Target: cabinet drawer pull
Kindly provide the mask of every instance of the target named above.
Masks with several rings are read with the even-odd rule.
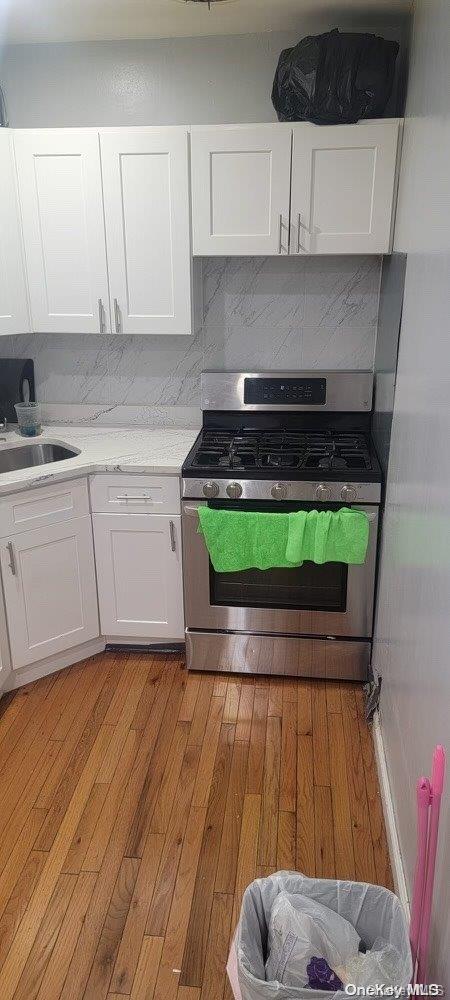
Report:
[[[282,213],[280,213],[279,220],[279,254],[282,254],[282,234],[283,218]]]
[[[144,496],[140,497],[131,497],[124,495],[116,495],[116,501],[122,502],[135,503],[144,503],[151,502],[151,497]]]
[[[6,546],[9,554],[9,564],[12,575],[15,576],[17,575],[17,569],[15,556],[14,547],[12,542],[8,542]]]
[[[170,532],[170,536],[171,548],[172,552],[176,552],[176,545],[175,530],[174,523],[171,519],[169,523]]]

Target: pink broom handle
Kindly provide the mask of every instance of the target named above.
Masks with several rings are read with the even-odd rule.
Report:
[[[426,984],[427,978],[427,970],[429,935],[435,871],[441,798],[443,788],[445,768],[445,752],[443,747],[438,745],[434,750],[431,786],[431,801],[429,823],[427,859],[422,915],[418,948],[418,959],[417,980],[418,984]]]
[[[419,939],[427,856],[428,820],[431,790],[428,778],[422,776],[417,783],[417,843],[416,864],[411,908],[410,931],[410,940],[413,964],[413,969],[415,969]]]

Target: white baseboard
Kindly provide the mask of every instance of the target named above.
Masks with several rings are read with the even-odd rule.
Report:
[[[8,691],[16,689],[75,663],[101,652],[105,649],[105,640],[102,636],[74,647],[62,653],[57,654],[26,667],[14,670],[7,677],[4,690]]]
[[[386,760],[379,713],[375,712],[373,727],[373,735],[375,755],[385,822],[389,853],[394,882],[395,890],[400,899],[408,919],[410,914],[410,906],[399,839],[397,829]]]

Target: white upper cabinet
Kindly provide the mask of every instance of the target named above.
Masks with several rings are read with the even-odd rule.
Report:
[[[390,251],[391,229],[399,124],[398,120],[383,119],[342,126],[317,126],[307,123],[289,124],[196,127],[192,129],[192,202],[194,255],[215,255],[384,253]]]
[[[12,133],[7,128],[0,128],[0,166],[1,186],[0,209],[0,335],[23,333],[29,331],[30,325],[22,248],[20,219],[17,195]]]
[[[319,126],[303,122],[293,127],[291,217],[291,253],[323,254],[366,253],[385,253],[390,251],[391,227],[399,124],[397,120],[361,121],[355,125]]]
[[[191,131],[193,244],[194,255],[269,255],[289,252],[289,215],[291,144],[292,134],[291,127],[283,124],[195,127]]]
[[[189,178],[189,130],[186,126],[155,128],[15,130],[14,139],[20,209],[17,202],[11,133],[0,129],[0,164],[4,195],[0,205],[0,334],[33,331],[63,333],[188,334],[192,332],[192,257],[190,227],[190,194],[192,201],[193,254],[199,256],[304,254],[385,253],[390,251],[399,126],[398,119],[382,119],[349,125],[320,127],[306,123],[192,127],[191,134],[191,193]]]
[[[136,334],[188,334],[192,333],[191,306],[191,263],[189,195],[188,131],[185,127],[104,130],[100,135],[112,322],[115,333]]]
[[[37,332],[90,333],[108,332],[110,328],[105,237],[98,132],[88,129],[16,130],[15,144],[31,311],[32,328]]]

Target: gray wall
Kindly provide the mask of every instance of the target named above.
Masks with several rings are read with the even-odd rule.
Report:
[[[395,243],[397,251],[408,253],[388,478],[374,662],[383,679],[381,699],[381,724],[401,847],[410,888],[413,880],[415,845],[415,784],[418,776],[429,773],[434,745],[442,742],[450,750],[450,325],[450,108],[448,97],[450,90],[450,5],[447,0],[419,0],[415,18]],[[443,806],[434,911],[431,933],[432,953],[428,982],[444,984],[448,996],[450,989],[450,784],[448,780]]]
[[[335,11],[332,18],[324,16],[299,19],[299,32],[175,39],[25,45],[0,48],[0,82],[4,89],[11,125],[16,127],[137,125],[190,123],[194,124],[276,120],[270,97],[275,69],[281,49],[296,43],[303,35],[329,29],[337,25],[355,30],[370,30],[402,42],[402,56],[399,62],[400,79],[403,75],[409,24],[407,16],[372,15],[370,19]],[[397,113],[395,93],[387,113]]]
[[[375,379],[373,433],[384,476],[386,477],[388,465],[392,419],[394,402],[395,383],[405,278],[406,254],[394,253],[383,258],[381,274],[378,324],[374,366]]]

